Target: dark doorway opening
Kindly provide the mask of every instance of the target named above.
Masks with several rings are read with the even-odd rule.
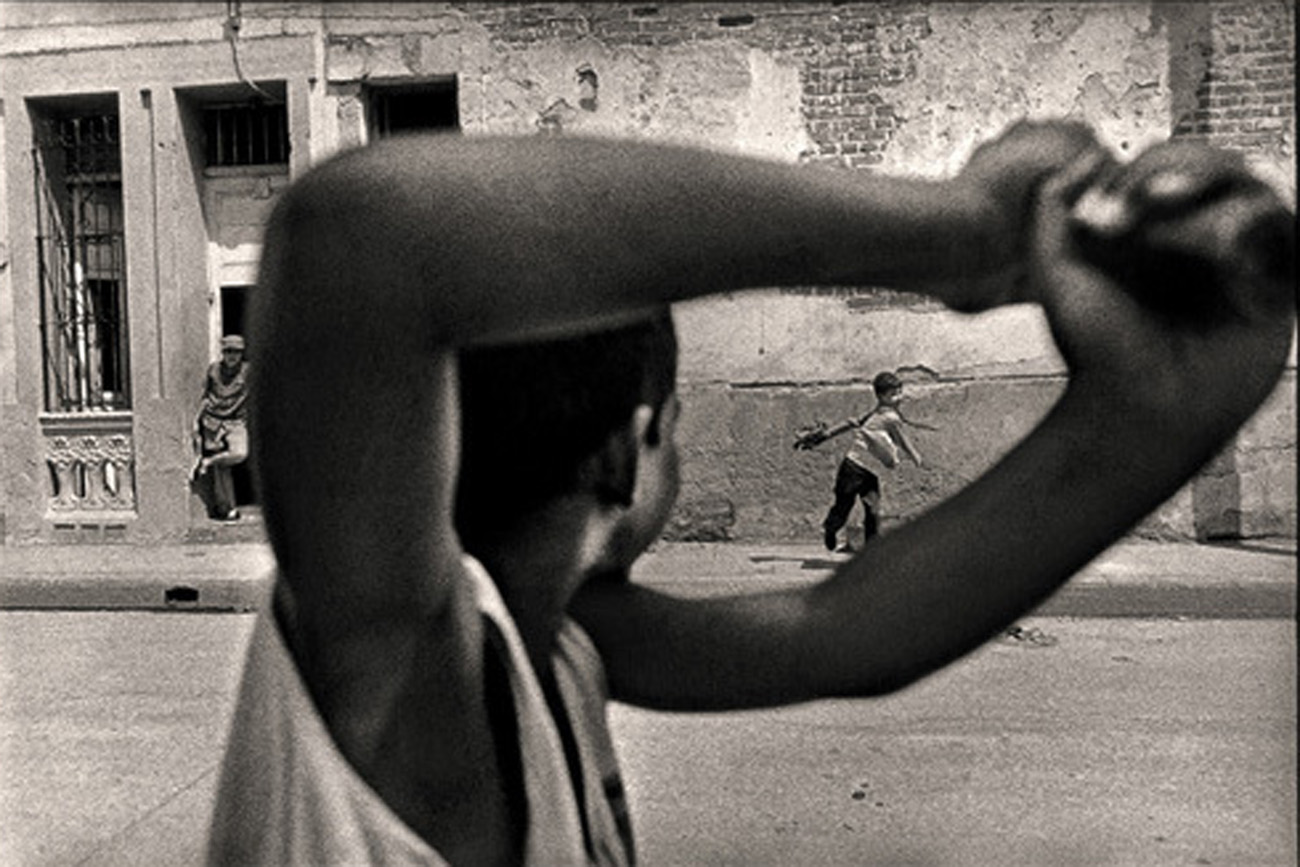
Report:
[[[247,341],[246,326],[246,312],[253,286],[244,285],[221,286],[220,297],[221,319],[221,333],[223,337],[234,334],[244,336]],[[231,468],[231,477],[234,485],[236,505],[241,507],[258,504],[250,462],[246,461]]]

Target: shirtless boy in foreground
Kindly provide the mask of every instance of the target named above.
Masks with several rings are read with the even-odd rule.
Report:
[[[1111,168],[1087,129],[1054,123],[1019,125],[979,151],[953,180],[920,181],[790,166],[681,148],[578,139],[399,138],[335,157],[294,183],[274,210],[253,319],[253,434],[267,525],[278,563],[273,602],[259,616],[227,754],[209,853],[213,864],[620,864],[632,859],[603,717],[605,677],[612,698],[658,709],[744,708],[895,691],[971,651],[1037,604],[1185,483],[1236,431],[1277,384],[1294,328],[1291,274],[1226,268],[1211,287],[1226,314],[1189,319],[1134,300],[1161,296],[1148,272],[1110,279],[1141,247],[1114,258],[1104,274],[1076,254],[1069,214],[1086,190],[1107,186],[1090,220],[1118,239],[1125,225],[1196,217],[1241,191],[1282,210],[1230,154],[1187,146],[1157,148],[1122,169]],[[630,564],[659,533],[677,492],[676,399],[663,374],[675,348],[661,312],[673,301],[752,287],[815,284],[888,286],[926,293],[963,312],[1027,300],[1042,305],[1071,375],[1059,401],[1033,432],[983,477],[918,519],[882,536],[820,584],[703,601],[671,598],[628,581]],[[640,333],[623,405],[546,496],[494,526],[455,526],[462,447],[459,354],[473,345],[580,335],[618,327]],[[523,428],[502,463],[548,462]]]

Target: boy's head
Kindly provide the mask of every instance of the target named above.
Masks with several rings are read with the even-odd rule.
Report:
[[[902,396],[903,383],[893,372],[885,371],[876,375],[873,381],[873,387],[877,400],[883,402],[893,402]]]
[[[677,345],[670,313],[666,311],[636,323],[566,338],[497,346],[467,348],[460,353],[461,455],[456,504],[456,527],[466,547],[498,535],[555,498],[586,489],[604,505],[630,506],[638,477],[637,455],[642,445],[671,452],[673,477],[667,490],[656,480],[657,496],[676,497],[675,447],[671,441],[674,418]],[[634,412],[642,405],[652,410],[641,444],[621,435],[631,429]]]

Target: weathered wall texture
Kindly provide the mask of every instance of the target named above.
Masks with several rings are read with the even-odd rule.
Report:
[[[18,128],[23,99],[89,89],[121,89],[126,107],[148,86],[164,111],[181,112],[170,88],[236,83],[222,26],[232,8],[241,15],[238,39],[246,77],[285,82],[295,151],[292,171],[367,140],[369,86],[454,77],[463,134],[630,136],[700,145],[847,171],[878,171],[936,178],[956,172],[975,146],[1019,118],[1068,116],[1090,123],[1121,159],[1175,133],[1239,149],[1294,202],[1294,7],[1292,3],[902,3],[322,3],[0,4],[0,79],[6,106],[0,129]],[[870,404],[868,381],[881,368],[904,368],[914,415],[941,428],[917,437],[928,466],[901,470],[886,479],[884,510],[889,521],[912,516],[975,478],[1040,419],[1062,387],[1064,370],[1039,313],[1025,306],[967,318],[916,297],[860,289],[764,290],[681,305],[677,312],[682,341],[684,489],[672,532],[680,538],[816,539],[840,446],[808,454],[790,451],[793,430],[815,419],[837,420]],[[1294,358],[1285,383],[1237,442],[1143,526],[1141,533],[1163,537],[1295,535]],[[216,331],[210,298],[222,270],[248,268],[247,238],[219,240],[197,228],[192,242],[158,245],[180,260],[197,249],[208,275],[177,263],[154,325],[146,316],[133,340],[151,347],[168,335],[176,352],[160,361],[164,382],[198,382]],[[148,484],[172,490],[185,462],[182,398],[174,390],[151,409],[137,408],[139,427],[156,431]],[[8,303],[30,277],[0,263],[0,372],[21,370],[33,347]],[[196,201],[188,163],[177,155],[158,181],[165,213],[183,228],[213,210]],[[7,375],[0,375],[0,410],[9,444],[31,438],[26,406]],[[255,222],[279,186],[218,199]],[[9,484],[8,521],[33,528],[31,495],[19,491]],[[11,206],[1,242],[26,244],[20,208]],[[161,515],[139,538],[184,532]],[[0,195],[21,154],[10,145]],[[180,152],[186,136],[176,131],[161,142]]]

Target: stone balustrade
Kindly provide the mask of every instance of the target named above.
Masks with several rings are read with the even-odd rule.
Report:
[[[45,457],[49,473],[47,511],[54,515],[77,513],[134,513],[136,508],[135,491],[135,465],[131,413],[104,412],[42,416],[41,427],[45,440]]]

